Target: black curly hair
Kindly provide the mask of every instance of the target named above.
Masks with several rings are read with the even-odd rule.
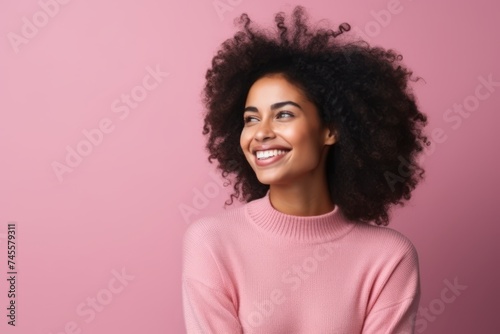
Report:
[[[202,94],[202,100],[206,110],[204,116],[203,135],[209,135],[206,147],[209,153],[209,163],[216,159],[228,186],[233,181],[234,191],[225,205],[231,205],[234,197],[246,202],[265,196],[269,186],[260,183],[242,151],[239,139],[244,125],[242,116],[248,91],[256,80],[267,74],[282,74],[287,80],[303,90],[307,97],[317,107],[323,124],[334,124],[338,137],[337,142],[329,149],[326,165],[329,191],[333,201],[341,210],[346,218],[354,221],[366,223],[374,222],[378,225],[387,225],[389,221],[389,211],[391,204],[405,205],[402,199],[409,200],[413,189],[424,176],[424,171],[416,162],[417,156],[430,141],[422,133],[428,118],[419,109],[407,81],[417,81],[422,78],[412,78],[413,73],[401,63],[402,56],[394,51],[372,46],[362,40],[347,39],[346,34],[350,29],[349,23],[342,23],[337,29],[310,27],[304,6],[296,6],[293,11],[291,24],[287,25],[285,13],[280,12],[275,15],[276,29],[272,31],[256,27],[245,12],[235,22],[241,28],[233,37],[223,42],[206,73],[206,81]],[[406,170],[402,171],[403,163]]]

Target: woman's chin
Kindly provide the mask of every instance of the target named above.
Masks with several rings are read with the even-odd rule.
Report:
[[[287,184],[283,178],[281,177],[263,176],[257,176],[258,179],[260,183],[271,186],[275,185],[279,185],[282,186]]]

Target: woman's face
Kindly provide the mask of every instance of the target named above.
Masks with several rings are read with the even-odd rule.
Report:
[[[298,182],[310,182],[315,178],[324,178],[325,161],[328,145],[332,145],[335,141],[335,135],[326,127],[322,126],[317,109],[313,103],[307,99],[301,89],[287,81],[282,75],[275,74],[262,77],[253,84],[248,92],[243,116],[244,120],[244,126],[241,133],[240,144],[247,160],[255,172],[257,177],[261,183],[270,185],[275,184],[286,185]]]

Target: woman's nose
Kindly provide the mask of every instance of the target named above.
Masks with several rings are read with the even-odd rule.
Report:
[[[270,138],[274,138],[275,136],[274,132],[270,123],[270,121],[266,120],[262,120],[258,126],[258,127],[255,134],[255,139],[262,141]]]

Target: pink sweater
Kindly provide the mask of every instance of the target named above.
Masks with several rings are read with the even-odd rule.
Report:
[[[253,333],[276,334],[295,334],[414,333],[414,322],[420,298],[419,270],[417,253],[409,239],[393,229],[348,221],[337,206],[331,212],[316,216],[294,216],[281,213],[272,207],[268,192],[265,197],[250,202],[238,208],[232,208],[210,217],[200,219],[190,225],[185,233],[183,243],[183,271],[182,275],[184,316],[187,333],[220,334]]]

